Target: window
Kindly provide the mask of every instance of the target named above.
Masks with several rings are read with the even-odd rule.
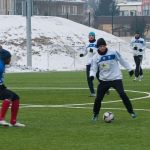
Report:
[[[77,6],[73,6],[73,14],[77,14]]]
[[[66,14],[66,6],[64,5],[62,5],[62,14]]]
[[[131,10],[130,12],[130,16],[136,16],[136,11],[135,10]]]

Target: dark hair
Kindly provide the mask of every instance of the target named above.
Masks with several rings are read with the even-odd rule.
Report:
[[[11,56],[11,55],[9,51],[2,49],[0,52],[0,59],[4,61],[12,57]]]
[[[103,38],[99,38],[97,41],[97,47],[98,49],[101,45],[105,45],[106,47],[106,42]]]

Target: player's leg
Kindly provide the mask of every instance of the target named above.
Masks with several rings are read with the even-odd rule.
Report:
[[[112,88],[113,86],[114,90],[115,88],[118,93],[123,102],[123,103],[127,110],[134,119],[136,117],[136,115],[133,110],[133,108],[128,96],[127,95],[124,90],[124,89],[123,85],[122,80],[117,80],[113,81],[113,83]]]
[[[136,64],[135,73],[135,79],[133,80],[138,80],[140,67],[140,61],[138,56],[134,56],[135,66]]]
[[[98,70],[96,74],[96,77],[99,82],[100,82],[99,75],[99,67]],[[109,89],[108,91],[107,89],[106,94],[109,95],[110,93]]]
[[[10,124],[6,122],[5,119],[8,109],[10,105],[11,101],[9,98],[9,93],[7,91],[6,87],[4,85],[0,85],[0,98],[2,101],[2,103],[0,111],[0,125],[8,126]]]
[[[10,126],[21,127],[25,127],[25,125],[18,122],[17,121],[17,117],[19,109],[20,99],[18,95],[14,92],[10,90],[8,91],[12,94],[12,98],[10,99],[12,99],[11,112],[10,122]]]
[[[99,112],[101,107],[101,103],[103,99],[106,92],[107,90],[108,92],[109,86],[110,88],[109,82],[105,81],[107,82],[103,81],[100,81],[100,83],[97,88],[97,96],[96,96],[93,108],[93,121],[96,121],[98,118]]]
[[[139,77],[139,81],[141,81],[143,77],[143,73],[142,66],[141,68],[143,56],[141,54],[139,57],[140,64]]]

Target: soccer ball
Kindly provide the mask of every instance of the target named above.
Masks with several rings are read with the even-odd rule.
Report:
[[[107,123],[111,123],[114,119],[114,114],[111,112],[105,112],[103,115],[103,120]]]

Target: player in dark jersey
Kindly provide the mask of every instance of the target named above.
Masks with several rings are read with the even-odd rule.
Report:
[[[4,80],[5,66],[9,64],[10,64],[11,59],[11,55],[9,51],[5,50],[1,47],[0,54],[0,100],[2,100],[2,105],[0,111],[0,126],[19,127],[25,127],[25,125],[18,122],[17,121],[17,116],[19,108],[19,99],[20,99],[18,95],[14,92],[6,88],[4,84]],[[11,112],[10,123],[6,122],[5,119],[6,114],[10,105],[11,105]]]

